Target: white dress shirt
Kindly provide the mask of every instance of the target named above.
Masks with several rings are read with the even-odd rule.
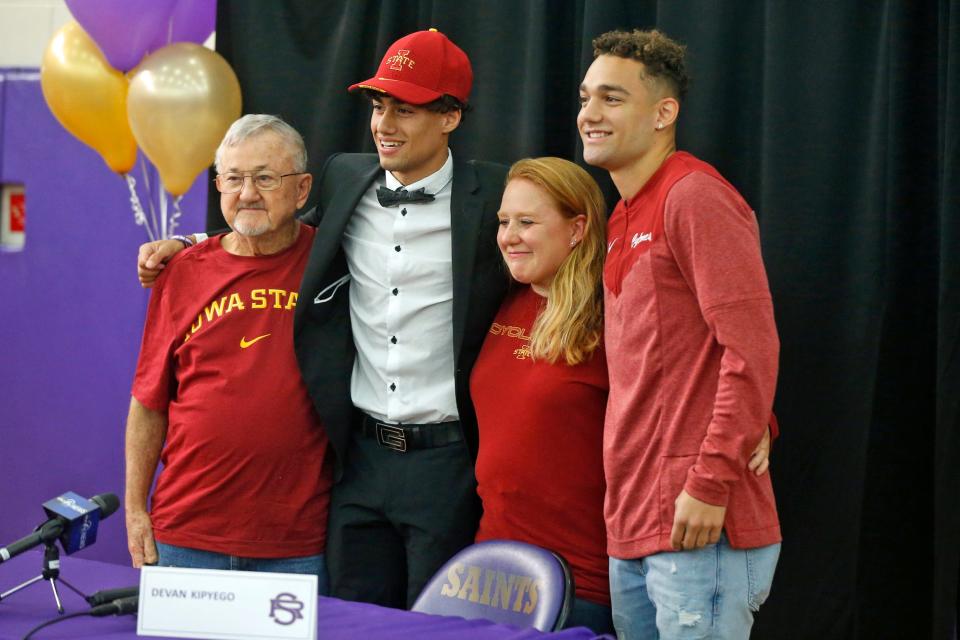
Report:
[[[452,325],[452,284],[451,203],[453,168],[452,156],[449,151],[446,163],[434,174],[410,185],[403,185],[388,171],[364,193],[345,229],[343,244],[351,277],[349,302],[353,335],[357,352],[351,379],[351,393],[354,406],[375,418],[394,423],[434,423],[459,419],[455,394]],[[422,187],[436,198],[432,202],[382,207],[375,196],[377,188],[384,185],[392,190],[404,186],[411,191]]]

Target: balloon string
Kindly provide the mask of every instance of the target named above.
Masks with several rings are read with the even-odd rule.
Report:
[[[130,193],[130,203],[133,211],[136,224],[144,226],[148,234],[148,238],[152,241],[156,239],[153,231],[147,221],[145,214],[136,190],[136,181],[132,176],[128,174],[123,174],[126,180]]]
[[[172,204],[173,208],[173,212],[170,217],[169,230],[170,235],[173,235],[178,225],[178,220],[182,214],[180,207],[180,203],[183,196],[181,195],[173,198]]]
[[[152,221],[153,237],[156,237],[159,226],[153,201],[153,192],[149,178],[149,174],[147,169],[148,161],[145,155],[142,155],[143,160],[140,164],[147,196],[147,200],[150,211],[150,218]]]

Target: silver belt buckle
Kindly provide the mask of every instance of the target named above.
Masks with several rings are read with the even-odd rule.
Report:
[[[376,422],[376,434],[378,444],[387,448],[400,452],[406,452],[407,448],[407,443],[405,437],[405,433],[402,428],[396,425],[387,424],[380,422]]]

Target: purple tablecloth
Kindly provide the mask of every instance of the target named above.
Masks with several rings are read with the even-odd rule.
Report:
[[[429,640],[530,640],[542,638],[565,640],[582,640],[594,638],[593,633],[583,627],[550,634],[531,630],[521,630],[485,621],[427,615],[320,597],[318,607],[318,640],[390,640],[406,638]],[[0,602],[0,638],[19,640],[31,629],[42,622],[57,616],[54,599],[48,582],[36,583]],[[81,559],[63,557],[61,577],[86,594],[102,589],[136,585],[139,581],[139,571],[128,567]],[[40,640],[96,638],[104,640],[136,638],[136,621],[133,616],[96,618],[84,617],[65,621],[39,631],[35,637]],[[0,565],[0,594],[40,573],[43,554],[31,551]],[[90,608],[81,597],[61,584],[59,591],[66,613],[86,611]]]

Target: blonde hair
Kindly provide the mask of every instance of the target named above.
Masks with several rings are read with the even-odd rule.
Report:
[[[518,179],[528,180],[546,192],[561,214],[568,220],[585,214],[586,222],[583,237],[561,264],[550,285],[545,309],[538,316],[531,330],[531,357],[554,363],[562,358],[569,365],[576,365],[587,360],[602,341],[603,311],[602,273],[605,256],[605,202],[597,183],[584,169],[572,162],[557,157],[523,158],[510,168],[506,182]]]

